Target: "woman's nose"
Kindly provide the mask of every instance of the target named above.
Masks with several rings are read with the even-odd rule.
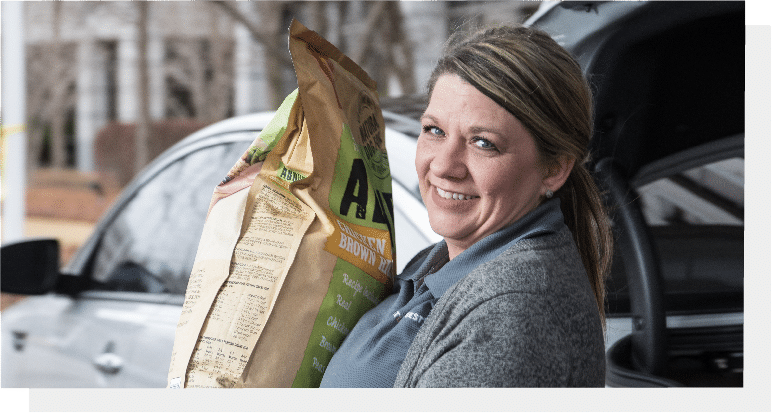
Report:
[[[463,144],[457,140],[447,139],[443,143],[432,148],[434,152],[430,167],[432,173],[438,177],[459,180],[465,178],[468,173],[464,160],[465,158],[463,148]]]

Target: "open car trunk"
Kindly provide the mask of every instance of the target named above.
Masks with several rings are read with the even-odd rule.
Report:
[[[743,2],[561,2],[531,22],[549,33],[576,57],[590,82],[595,101],[594,132],[591,144],[594,174],[604,193],[612,216],[615,239],[615,258],[608,290],[608,317],[631,320],[631,333],[608,348],[607,386],[742,386],[743,344],[744,196],[745,8]],[[706,184],[709,178],[694,179],[696,169],[727,161],[739,166],[739,184]],[[651,204],[663,210],[658,220],[652,220]]]

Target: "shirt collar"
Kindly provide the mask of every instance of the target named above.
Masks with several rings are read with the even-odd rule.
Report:
[[[512,224],[488,236],[477,242],[457,256],[452,260],[448,261],[448,253],[447,246],[444,240],[436,244],[420,268],[414,274],[414,281],[425,275],[424,281],[432,295],[438,299],[453,285],[478,266],[496,257],[516,243],[521,240],[557,232],[564,224],[563,217],[560,207],[560,200],[556,198],[548,200]],[[437,272],[429,272],[433,267],[446,262]]]
[[[418,288],[421,279],[428,275],[433,273],[444,266],[449,260],[449,255],[446,242],[443,240],[433,246],[426,257],[418,268],[414,272],[410,273],[406,271],[400,274],[399,278],[408,279],[413,281],[414,288]]]

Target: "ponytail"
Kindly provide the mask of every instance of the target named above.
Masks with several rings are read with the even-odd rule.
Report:
[[[561,200],[561,208],[567,225],[572,233],[574,241],[579,251],[593,291],[601,318],[605,327],[605,282],[610,271],[613,251],[613,237],[605,206],[599,191],[592,177],[584,164],[576,164],[566,182],[556,194]]]

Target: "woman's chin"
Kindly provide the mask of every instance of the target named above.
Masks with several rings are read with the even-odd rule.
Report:
[[[439,217],[434,219],[430,219],[430,224],[435,233],[443,237],[448,243],[457,243],[457,242],[467,238],[471,235],[471,231],[465,226],[463,220],[453,217]]]

